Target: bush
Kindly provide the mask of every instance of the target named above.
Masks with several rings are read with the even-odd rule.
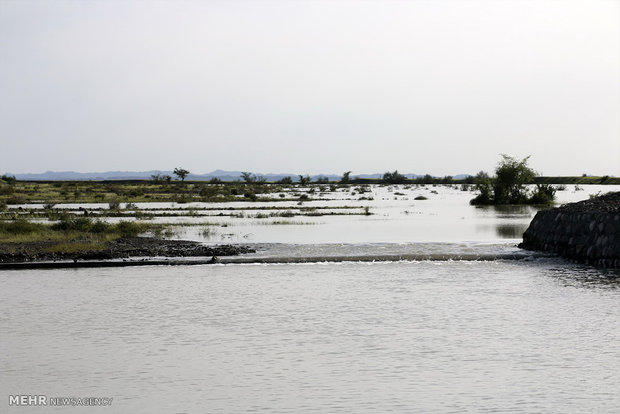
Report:
[[[15,176],[10,176],[6,174],[5,174],[0,177],[1,181],[2,180],[8,184],[10,185],[14,185],[16,182],[17,181]]]
[[[4,185],[0,183],[0,195],[12,195],[15,191],[14,187],[9,185]]]
[[[255,201],[257,200],[257,196],[254,192],[250,191],[246,191],[244,194],[244,197],[251,200],[251,201]]]
[[[9,204],[25,204],[27,201],[25,197],[23,195],[19,194],[20,195],[15,195],[10,197],[6,199],[6,203]]]
[[[396,169],[394,172],[387,172],[383,175],[383,179],[381,180],[385,183],[392,184],[401,184],[405,182],[406,181],[406,177],[398,172]]]
[[[32,233],[37,231],[41,229],[42,224],[33,223],[21,218],[16,220],[5,222],[0,222],[0,233],[7,233],[15,235],[19,234],[23,234]]]
[[[495,171],[497,176],[490,178],[487,173],[481,172],[475,177],[476,188],[479,193],[470,203],[476,205],[529,204],[549,204],[553,202],[555,195],[555,189],[549,185],[539,185],[531,196],[528,195],[528,191],[526,185],[531,183],[536,175],[535,171],[527,166],[529,156],[521,160],[502,154],[502,159]]]
[[[143,231],[143,226],[135,222],[121,221],[114,226],[116,231],[121,234],[122,237],[134,237]]]
[[[502,159],[496,170],[496,177],[493,182],[494,200],[496,204],[520,204],[527,203],[528,199],[525,185],[531,183],[536,174],[532,169],[527,166],[529,156],[519,161],[502,153]]]
[[[544,184],[538,184],[535,190],[530,199],[531,204],[552,204],[554,200],[555,196],[556,190],[552,185]]]
[[[92,231],[93,223],[89,218],[85,217],[77,217],[66,214],[60,218],[58,222],[51,225],[51,229],[58,231],[69,231],[90,232]]]
[[[478,196],[471,200],[469,204],[476,205],[484,205],[493,203],[493,198],[492,183],[491,179],[487,173],[483,171],[479,171],[474,180],[476,190],[479,192]]]

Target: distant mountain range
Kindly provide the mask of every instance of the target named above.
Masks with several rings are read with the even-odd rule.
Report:
[[[149,179],[154,175],[169,175],[176,179],[172,171],[158,170],[152,170],[150,171],[131,171],[83,172],[65,171],[59,172],[53,171],[49,171],[42,173],[6,174],[15,176],[18,180],[35,181],[64,180],[90,180],[94,181],[107,180],[140,180]],[[225,181],[232,181],[241,180],[242,171],[225,171],[220,169],[204,174],[189,174],[185,179],[192,181],[208,181],[215,178]],[[299,175],[282,173],[276,174],[265,174],[255,173],[255,175],[264,177],[267,181],[272,182],[280,180],[286,177],[290,177],[295,181],[299,181]],[[321,177],[325,177],[332,181],[339,181],[342,176],[331,174],[319,174],[309,176],[314,181]],[[383,177],[383,173],[376,173],[374,174],[352,174],[350,178],[360,178],[379,179]],[[421,177],[424,175],[412,174],[403,174],[408,178],[416,178]],[[452,177],[458,179],[466,178],[469,174],[461,174]]]

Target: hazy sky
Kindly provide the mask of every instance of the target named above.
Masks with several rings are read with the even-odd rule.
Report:
[[[181,166],[199,174],[219,169],[262,172],[322,173],[398,171],[439,175],[492,171],[501,152],[520,157],[532,154],[530,165],[546,175],[605,174],[620,176],[620,1],[466,1],[331,1],[23,1],[0,0],[0,172],[87,171],[169,169]]]

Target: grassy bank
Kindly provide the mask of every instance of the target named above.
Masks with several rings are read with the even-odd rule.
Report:
[[[24,245],[36,245],[43,253],[74,253],[84,251],[98,251],[104,249],[107,242],[125,237],[133,237],[148,231],[161,231],[159,227],[151,224],[135,222],[122,222],[111,224],[82,217],[72,217],[68,216],[53,224],[35,223],[22,219],[0,222],[0,242],[5,250],[9,251],[17,249]]]

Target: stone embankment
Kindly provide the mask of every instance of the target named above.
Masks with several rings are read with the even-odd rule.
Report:
[[[565,258],[578,262],[605,268],[620,268],[620,192],[614,192],[580,202],[568,204],[560,207],[538,212],[523,236],[523,242],[518,246],[525,249],[553,253]]]

